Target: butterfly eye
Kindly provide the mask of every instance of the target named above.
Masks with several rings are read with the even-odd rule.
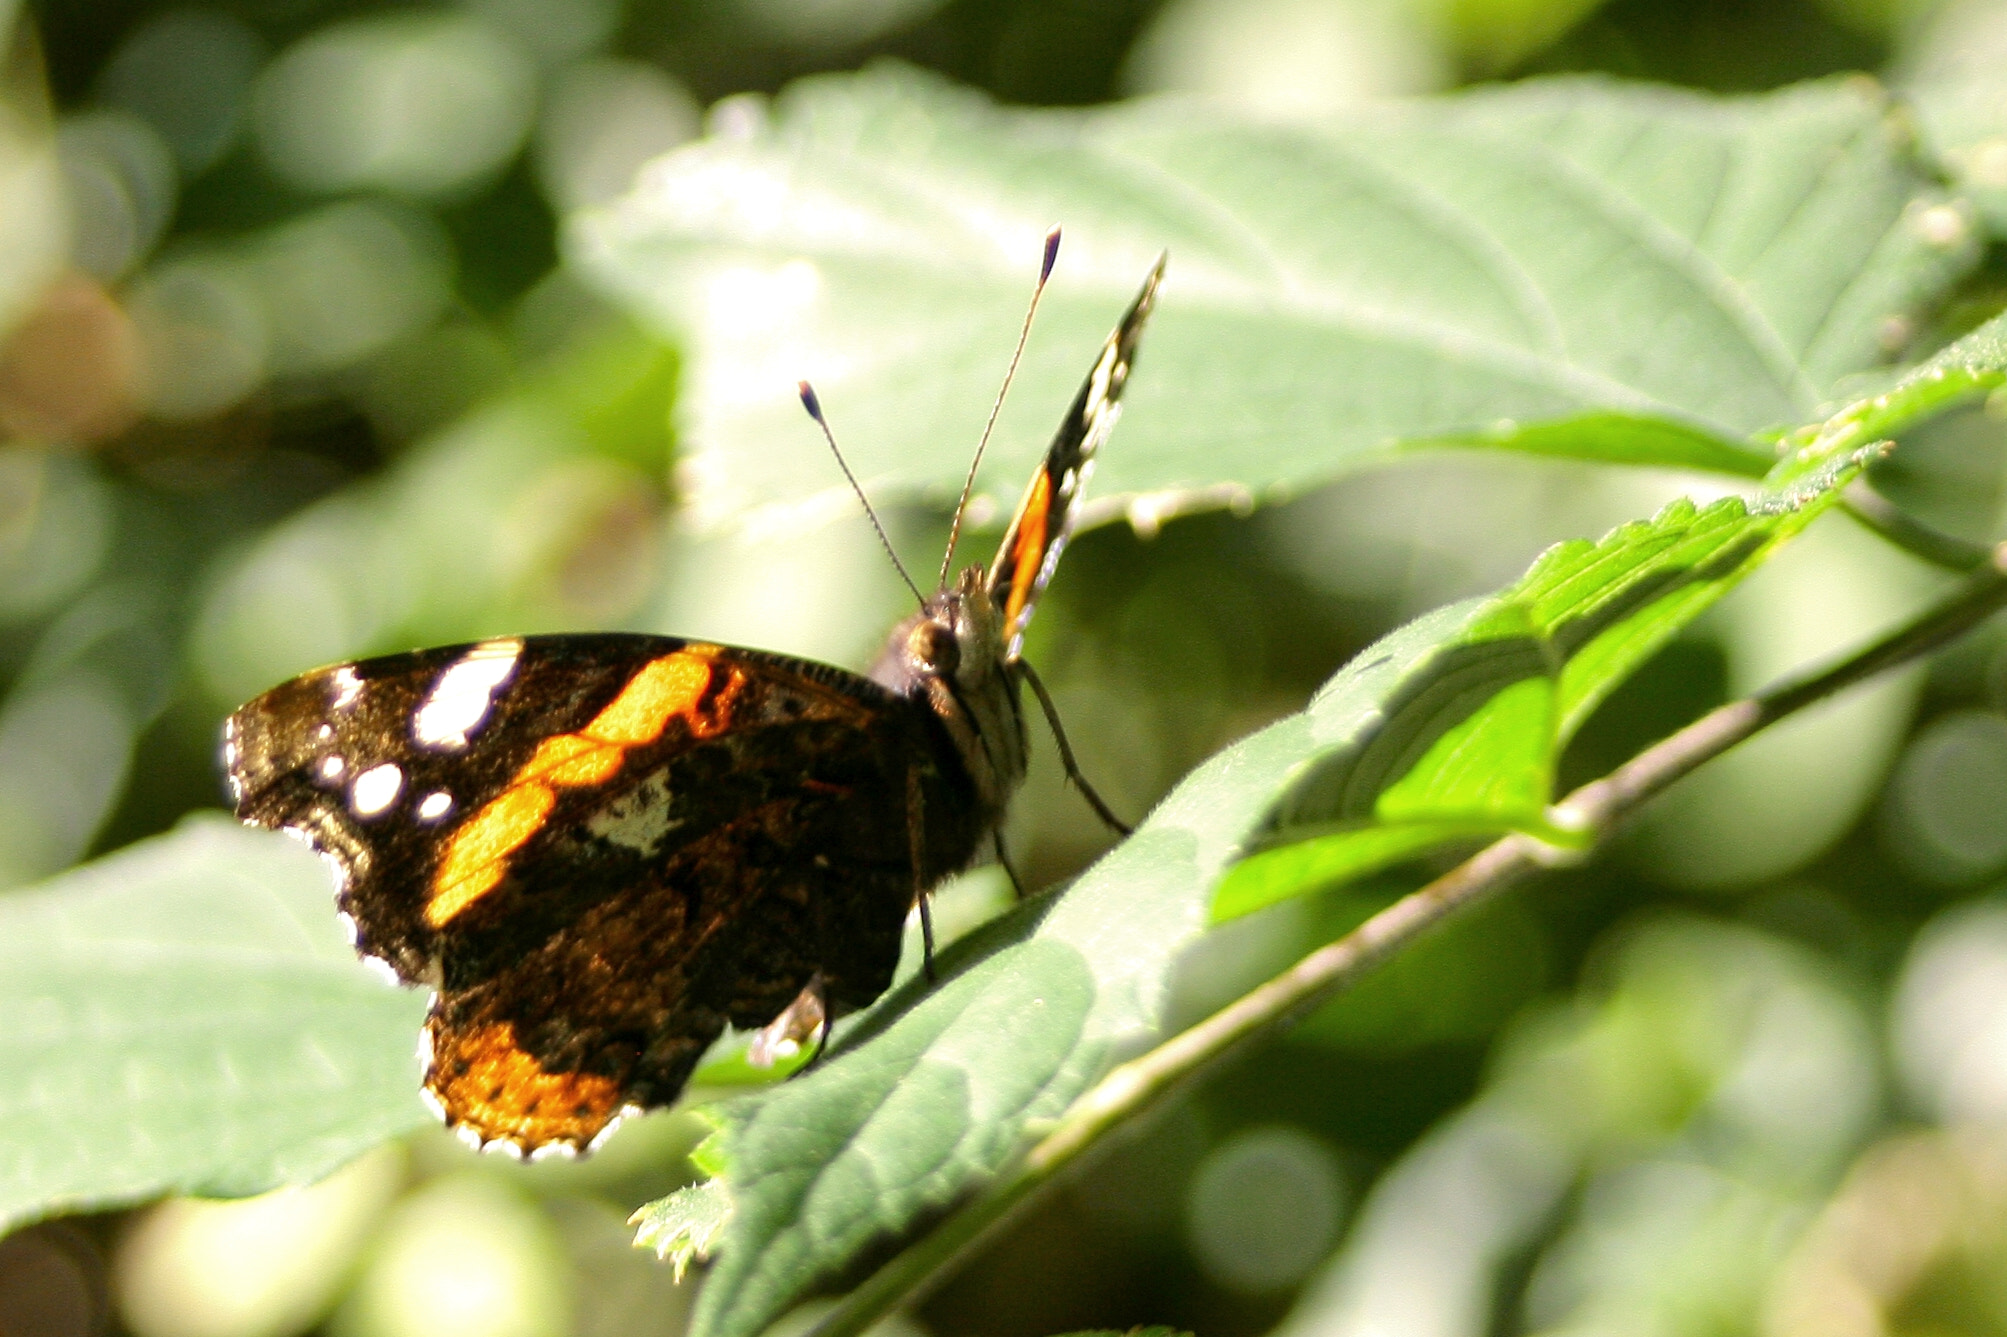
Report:
[[[915,627],[909,640],[909,647],[914,657],[935,673],[946,676],[955,674],[959,666],[960,654],[959,644],[951,627],[941,622],[923,621]]]

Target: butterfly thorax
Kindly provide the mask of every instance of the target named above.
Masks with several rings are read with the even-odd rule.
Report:
[[[1028,746],[1019,703],[1017,678],[1006,657],[1002,617],[987,591],[981,568],[966,569],[955,586],[926,599],[921,610],[896,625],[869,677],[899,695],[923,701],[943,725],[968,771],[981,811],[981,825],[985,830],[999,822],[1010,798],[1024,779]]]

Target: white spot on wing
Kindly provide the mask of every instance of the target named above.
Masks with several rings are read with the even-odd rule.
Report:
[[[422,821],[434,821],[442,817],[450,811],[453,805],[452,795],[444,791],[434,791],[423,799],[417,809],[417,817]]]
[[[573,1143],[565,1141],[554,1141],[542,1145],[528,1155],[528,1161],[535,1162],[557,1159],[572,1160],[578,1157],[578,1149]]]
[[[419,1092],[420,1100],[433,1115],[443,1123],[447,1117],[443,1104],[436,1095],[429,1088],[421,1087]]]
[[[672,795],[660,784],[652,781],[641,785],[620,799],[597,810],[587,819],[586,828],[593,835],[645,855],[653,855],[666,834],[682,823],[682,818],[672,817]]]
[[[322,779],[328,781],[335,781],[341,776],[345,768],[345,759],[338,755],[330,755],[322,760],[319,768]]]
[[[335,689],[335,695],[332,705],[335,710],[345,710],[351,707],[362,691],[362,683],[355,674],[352,667],[344,665],[334,670],[331,678]]]
[[[338,911],[336,917],[346,936],[346,940],[352,948],[358,945],[360,936],[357,922],[353,916],[345,911]]]
[[[621,1110],[589,1141],[584,1149],[584,1154],[590,1154],[602,1147],[627,1118],[638,1116],[642,1112],[640,1107],[631,1104],[622,1106]]]
[[[467,747],[469,735],[488,717],[493,695],[511,676],[523,646],[522,640],[512,638],[480,643],[443,672],[413,718],[413,736],[421,745],[451,750]]]
[[[359,774],[351,786],[350,807],[357,816],[370,817],[382,813],[394,803],[403,785],[403,772],[394,763],[383,763]]]
[[[370,955],[364,955],[360,958],[362,963],[373,974],[393,985],[398,985],[402,983],[393,967],[382,958]]]
[[[320,849],[316,844],[315,849],[321,860],[330,870],[335,891],[338,896],[344,892],[349,884],[350,876],[348,867],[339,856],[328,850]]]

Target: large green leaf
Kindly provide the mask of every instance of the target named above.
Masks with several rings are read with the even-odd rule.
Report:
[[[123,1205],[169,1192],[236,1195],[317,1179],[382,1141],[433,1120],[419,1101],[415,1040],[426,1002],[420,994],[391,987],[362,967],[337,927],[326,868],[304,846],[201,815],[168,834],[31,888],[0,895],[0,1107],[0,1227],[55,1212]]]
[[[1788,439],[1789,451],[1758,498],[1675,504],[1596,543],[1558,544],[1505,592],[1431,612],[1361,653],[1320,691],[1310,707],[1229,748],[1192,773],[1131,837],[1056,898],[1026,903],[943,953],[938,985],[911,979],[887,995],[835,1046],[833,1061],[793,1082],[719,1106],[721,1182],[639,1213],[646,1243],[685,1258],[692,1219],[721,1240],[694,1319],[696,1337],[751,1337],[807,1293],[975,1190],[1115,1062],[1158,1039],[1171,964],[1214,914],[1243,912],[1474,835],[1527,827],[1565,843],[1572,835],[1545,824],[1556,749],[1596,704],[1657,648],[1834,501],[1886,433],[1999,383],[2007,366],[2007,322],[1995,322],[1880,395]],[[721,1187],[733,1209],[718,1233]]]
[[[738,128],[658,161],[629,198],[572,228],[571,254],[638,315],[684,338],[693,362],[678,407],[686,487],[699,519],[720,521],[759,507],[841,506],[842,484],[793,398],[796,378],[812,378],[859,475],[874,492],[951,496],[1009,348],[1045,226],[1062,219],[1070,235],[982,480],[991,499],[1012,498],[1106,331],[1160,248],[1172,261],[1118,443],[1102,457],[1095,514],[1272,496],[1420,444],[1460,444],[1760,474],[1770,458],[1752,435],[1815,418],[1840,377],[1873,366],[1975,254],[1974,238],[1912,166],[1883,96],[1858,79],[1729,100],[1574,78],[1362,111],[1309,128],[1250,123],[1219,109],[1161,100],[1087,112],[1008,111],[909,71],[886,67],[796,84],[762,120],[751,101],[721,120]]]
[[[1254,852],[1223,878],[1213,916],[1225,920],[1305,892],[1350,880],[1454,841],[1520,829],[1566,846],[1578,837],[1546,820],[1555,768],[1568,739],[1601,701],[1644,660],[1834,501],[1875,443],[1956,402],[1985,392],[2007,380],[2007,320],[1996,320],[1934,357],[1887,392],[1852,404],[1819,427],[1793,435],[1764,495],[1752,503],[1729,497],[1704,508],[1677,501],[1651,520],[1623,526],[1598,543],[1568,542],[1553,546],[1519,581],[1493,597],[1466,605],[1463,618],[1401,690],[1381,696],[1385,709],[1354,735],[1344,731],[1356,717],[1350,702],[1321,692],[1308,713],[1334,721],[1320,729],[1323,752],[1280,796],[1248,843]]]

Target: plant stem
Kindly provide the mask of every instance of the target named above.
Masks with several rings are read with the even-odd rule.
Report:
[[[1586,851],[1564,851],[1528,835],[1515,833],[1499,840],[1184,1032],[1112,1071],[1075,1101],[1058,1123],[985,1193],[881,1269],[828,1313],[812,1331],[813,1337],[853,1337],[894,1309],[917,1300],[1020,1213],[1040,1189],[1113,1130],[1160,1103],[1165,1097],[1320,1005],[1400,947],[1460,909],[1498,894],[1537,870],[1586,857]],[[1913,661],[1964,633],[2007,604],[2007,545],[2000,546],[1958,589],[1902,627],[1826,669],[1783,681],[1762,692],[1721,706],[1654,745],[1608,775],[1583,786],[1553,806],[1552,821],[1590,833],[1589,852],[1602,843],[1621,821],[1672,783],[1769,725],[1892,667]]]
[[[1927,562],[1960,573],[1976,570],[1992,559],[1989,547],[1947,534],[1920,521],[1869,487],[1864,480],[1857,480],[1846,491],[1841,501],[1842,508],[1856,520],[1891,543]]]

